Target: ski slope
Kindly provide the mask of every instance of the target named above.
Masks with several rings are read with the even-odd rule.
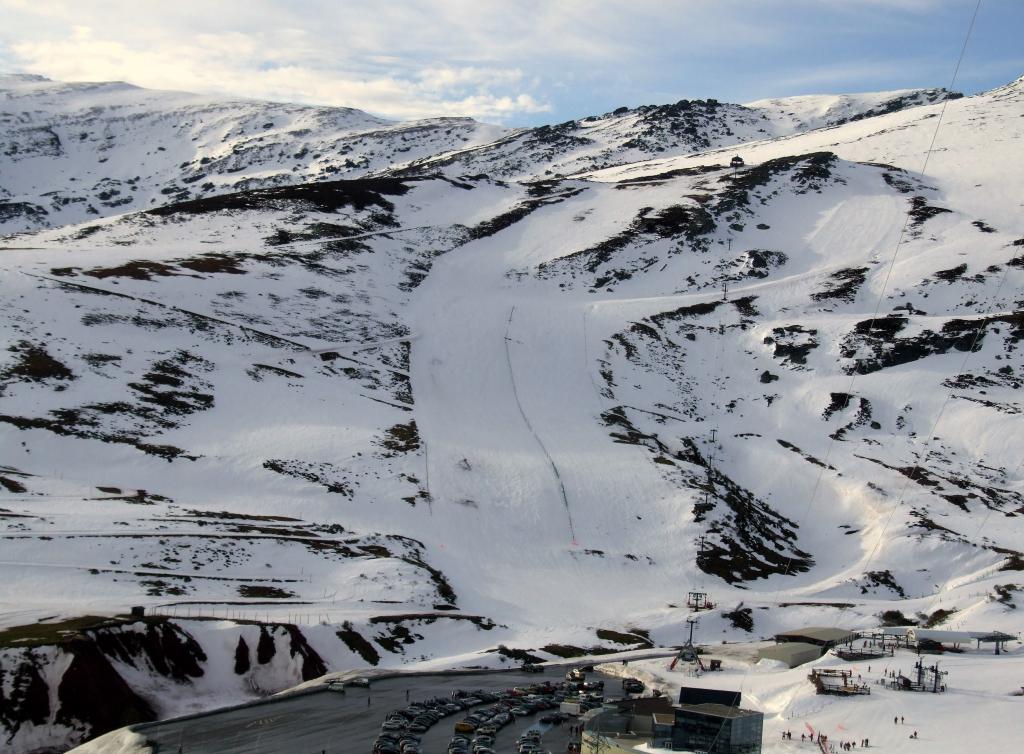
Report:
[[[209,117],[244,141],[261,118],[280,118],[282,144],[237,158],[241,177],[224,172],[211,189],[150,202],[169,179],[200,169],[173,156],[138,153],[135,128],[108,151],[147,170],[138,201],[84,222],[80,209],[46,211],[33,226],[12,215],[0,255],[0,313],[7,341],[0,357],[1,625],[12,630],[143,606],[170,619],[160,631],[185,631],[206,654],[204,675],[181,677],[132,652],[103,660],[163,716],[252,695],[297,683],[321,668],[503,664],[525,651],[542,660],[601,649],[678,643],[688,590],[708,592],[719,607],[701,619],[704,639],[750,640],[800,625],[876,626],[886,611],[951,627],[1018,632],[1024,478],[1020,462],[1024,263],[1020,150],[1024,91],[1021,80],[990,92],[951,100],[940,92],[792,98],[742,106],[704,103],[629,111],[520,134],[462,122],[464,143],[433,122],[414,153],[381,151],[341,179],[290,150],[401,131],[358,114],[252,103],[212,103],[115,85],[8,84],[7,107],[32,101],[31,119],[74,124],[96,103],[128,113],[149,141],[186,110],[205,122],[175,147],[203,156]],[[39,650],[13,640],[2,649],[2,663],[56,687],[73,658],[65,636]],[[79,164],[71,150],[10,160],[24,178],[3,202],[38,204],[46,180]],[[239,640],[276,635],[281,667],[232,669]],[[653,159],[632,140],[653,124],[669,155]],[[6,722],[10,745],[27,752],[43,733]],[[786,694],[766,680],[781,720],[805,703]],[[129,624],[83,629],[88,638],[150,629]],[[59,733],[70,744],[100,724],[83,720]],[[700,139],[676,133],[692,120]],[[324,129],[296,133],[311,118]]]

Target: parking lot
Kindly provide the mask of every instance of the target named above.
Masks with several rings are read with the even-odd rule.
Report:
[[[347,687],[344,694],[329,691],[269,700],[253,706],[140,726],[139,730],[161,753],[188,754],[269,754],[276,752],[292,754],[346,754],[371,753],[388,713],[405,708],[414,702],[441,697],[450,698],[453,691],[466,690],[501,691],[508,688],[564,679],[565,667],[538,674],[520,672],[397,677],[372,681],[370,688]],[[546,713],[541,711],[519,718],[498,730],[494,742],[494,754],[511,754],[516,751],[516,740],[528,729],[541,731],[541,749],[556,754],[565,753],[571,721],[558,725],[540,723],[538,719]],[[446,754],[455,724],[469,714],[469,710],[443,718],[420,735],[423,754]],[[618,692],[619,681],[605,677],[610,691]],[[587,678],[601,678],[592,672]]]

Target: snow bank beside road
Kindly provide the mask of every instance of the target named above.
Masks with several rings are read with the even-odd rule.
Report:
[[[155,750],[146,741],[144,737],[127,728],[113,731],[72,749],[69,753],[80,754],[151,754]]]

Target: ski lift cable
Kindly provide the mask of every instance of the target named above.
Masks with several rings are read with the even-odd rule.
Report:
[[[930,430],[923,444],[920,455],[921,463],[915,463],[911,473],[907,475],[895,504],[891,508],[883,526],[869,555],[862,568],[866,573],[876,554],[896,511],[902,506],[905,494],[910,484],[916,481],[922,469],[922,464],[927,460],[929,448],[936,435],[937,428],[953,396],[954,390],[952,387],[947,393],[933,422]],[[982,318],[980,326],[975,329],[974,337],[956,373],[964,373],[969,361],[987,329],[988,321]],[[1009,267],[1005,266],[1004,271],[991,303],[985,314],[991,313],[995,306],[999,295],[1006,280]],[[987,520],[987,515],[983,522]]]
[[[709,502],[709,498],[713,495],[712,483],[716,466],[716,460],[720,458],[716,450],[716,443],[720,444],[721,430],[725,417],[724,405],[726,396],[725,391],[725,328],[723,315],[720,315],[717,330],[718,337],[717,350],[718,374],[716,381],[718,396],[716,411],[718,430],[718,435],[712,430],[711,444],[709,448],[708,467],[708,488],[705,492],[705,501]],[[728,266],[730,255],[728,251],[722,257],[721,268],[724,274],[723,283],[723,304],[727,303]],[[705,592],[706,580],[704,571],[695,563],[697,590],[701,592]],[[697,556],[698,560],[703,551],[706,535],[700,535]],[[731,252],[731,237],[728,244]]]
[[[873,313],[868,325],[867,333],[872,331],[889,287],[890,280],[911,219],[908,214],[899,235],[879,293]],[[831,437],[808,502],[800,522],[806,522],[816,499],[824,473],[836,441],[836,432]],[[952,92],[972,33],[982,0],[977,0],[947,91]],[[930,158],[935,146],[948,104],[950,98],[945,98],[943,102],[919,175],[924,179]],[[782,576],[788,576],[794,559],[792,551],[788,556]],[[855,383],[858,376],[856,371],[852,374],[846,393],[852,396]],[[782,590],[782,579],[775,596],[776,603]]]
[[[981,522],[970,539],[975,541],[987,524],[990,517],[995,508],[989,507]],[[941,591],[936,591],[932,598],[931,605],[924,611],[928,615],[932,615],[940,602],[942,597]],[[1015,468],[1013,474],[1015,475],[1024,462],[1024,456]]]

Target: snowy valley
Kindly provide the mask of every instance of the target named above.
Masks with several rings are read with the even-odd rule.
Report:
[[[707,100],[621,110],[553,126],[514,130],[459,118],[392,123],[355,110],[216,100],[113,84],[73,84],[0,76],[0,450],[2,737],[10,751],[59,750],[114,727],[270,694],[331,671],[363,667],[486,667],[682,642],[688,591],[708,592],[718,607],[701,615],[701,642],[746,641],[804,624],[864,629],[892,621],[1016,633],[1024,557],[1021,387],[1024,382],[1024,79],[969,98],[937,90],[773,99],[738,106]],[[81,700],[84,676],[98,678],[118,712]],[[808,703],[786,687],[772,690],[780,719]],[[1005,695],[1020,683],[993,670]],[[132,605],[146,608],[145,621],[125,616]]]

